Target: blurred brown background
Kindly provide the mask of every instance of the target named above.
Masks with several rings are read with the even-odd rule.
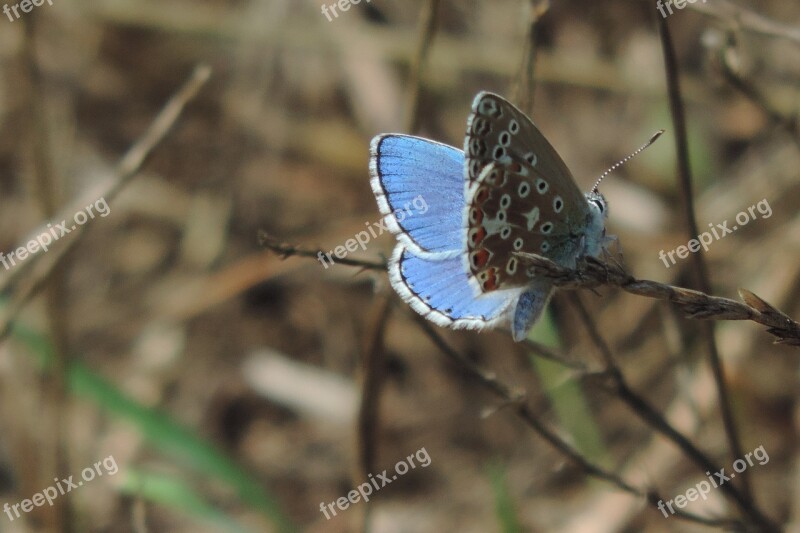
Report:
[[[586,191],[602,171],[643,143],[658,128],[667,128],[665,137],[605,181],[601,189],[610,203],[609,231],[619,236],[626,266],[635,276],[691,287],[690,259],[666,269],[657,253],[686,243],[656,6],[647,2],[556,2],[536,26],[536,62],[531,90],[520,90],[532,4],[527,0],[441,1],[426,63],[414,62],[429,1],[363,1],[328,21],[320,3],[283,0],[95,1],[53,0],[14,20],[0,15],[0,252],[23,247],[37,227],[82,198],[107,198],[110,211],[57,243],[72,250],[61,259],[57,247],[0,272],[4,324],[14,325],[0,346],[0,503],[17,503],[112,454],[120,468],[13,521],[0,514],[0,531],[343,531],[408,532],[463,531],[708,531],[704,526],[674,518],[581,472],[437,349],[391,290],[384,273],[339,265],[327,269],[313,258],[279,256],[258,244],[259,229],[287,243],[328,252],[379,218],[367,173],[369,140],[380,132],[408,132],[460,147],[472,97],[481,89],[532,102],[532,115]],[[701,232],[766,198],[773,213],[714,243],[706,255],[715,294],[732,298],[744,286],[793,317],[800,317],[800,239],[797,113],[800,75],[800,6],[778,0],[736,5],[708,0],[669,15],[687,113],[697,219]],[[706,478],[701,470],[589,377],[538,362],[506,332],[440,332],[450,345],[515,389],[525,392],[532,409],[587,456],[636,485],[672,498]],[[731,461],[699,328],[667,305],[606,288],[580,294],[633,388],[728,472]],[[755,323],[719,322],[716,335],[745,452],[763,445],[770,462],[749,469],[755,501],[775,522],[796,528],[800,520],[797,348],[780,347]],[[137,173],[111,194],[117,163],[200,64],[212,73]],[[367,479],[358,449],[374,452],[375,475],[424,447],[432,460],[327,521],[320,509]],[[561,294],[551,304],[554,319],[540,334],[595,370],[600,357]],[[366,355],[379,356],[384,380],[368,397],[372,438],[355,429]],[[718,491],[684,509],[700,516],[737,517],[737,510]],[[375,260],[390,253],[394,240],[386,234],[349,258]],[[419,80],[418,129],[407,131],[408,91]],[[105,381],[106,388],[77,372],[78,367]]]

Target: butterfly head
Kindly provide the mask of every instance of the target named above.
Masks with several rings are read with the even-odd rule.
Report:
[[[608,204],[603,195],[596,190],[593,190],[584,194],[589,207],[589,212],[586,223],[585,238],[583,245],[583,249],[580,255],[590,255],[596,257],[605,249],[605,245],[609,237],[606,236],[605,221],[608,217]]]
[[[603,195],[596,190],[585,193],[585,197],[589,205],[592,214],[592,218],[602,221],[608,218],[608,203]]]

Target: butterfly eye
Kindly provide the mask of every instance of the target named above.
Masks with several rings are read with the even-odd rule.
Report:
[[[601,214],[604,213],[605,209],[605,206],[603,202],[599,200],[592,200],[592,202],[596,205],[598,209]]]

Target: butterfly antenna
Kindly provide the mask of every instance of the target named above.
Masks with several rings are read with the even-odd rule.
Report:
[[[626,157],[613,165],[600,175],[592,188],[592,192],[597,193],[600,182],[611,172],[615,170],[634,157],[652,144],[666,131],[662,128],[652,135],[648,142],[643,145]]]

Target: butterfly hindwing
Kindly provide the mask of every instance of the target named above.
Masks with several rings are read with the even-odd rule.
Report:
[[[481,294],[470,280],[470,274],[464,270],[461,258],[437,259],[422,258],[406,248],[402,244],[398,244],[390,261],[389,270],[390,280],[394,289],[414,310],[438,325],[459,329],[482,329],[495,326],[508,320],[508,312],[522,290],[497,291],[489,294]]]
[[[564,197],[563,182],[548,180],[530,165],[514,161],[505,165],[494,162],[488,165],[467,192],[466,230],[467,234],[467,266],[485,292],[530,284],[533,280],[533,271],[527,268],[513,252],[527,252],[545,256],[565,266],[574,267],[575,260],[582,250],[585,228],[590,216],[588,202],[582,195],[578,206],[568,206]]]
[[[526,338],[528,332],[533,325],[537,322],[545,308],[553,292],[553,287],[551,281],[544,279],[538,279],[531,284],[519,297],[515,303],[511,325],[512,336],[515,341],[519,342]]]

